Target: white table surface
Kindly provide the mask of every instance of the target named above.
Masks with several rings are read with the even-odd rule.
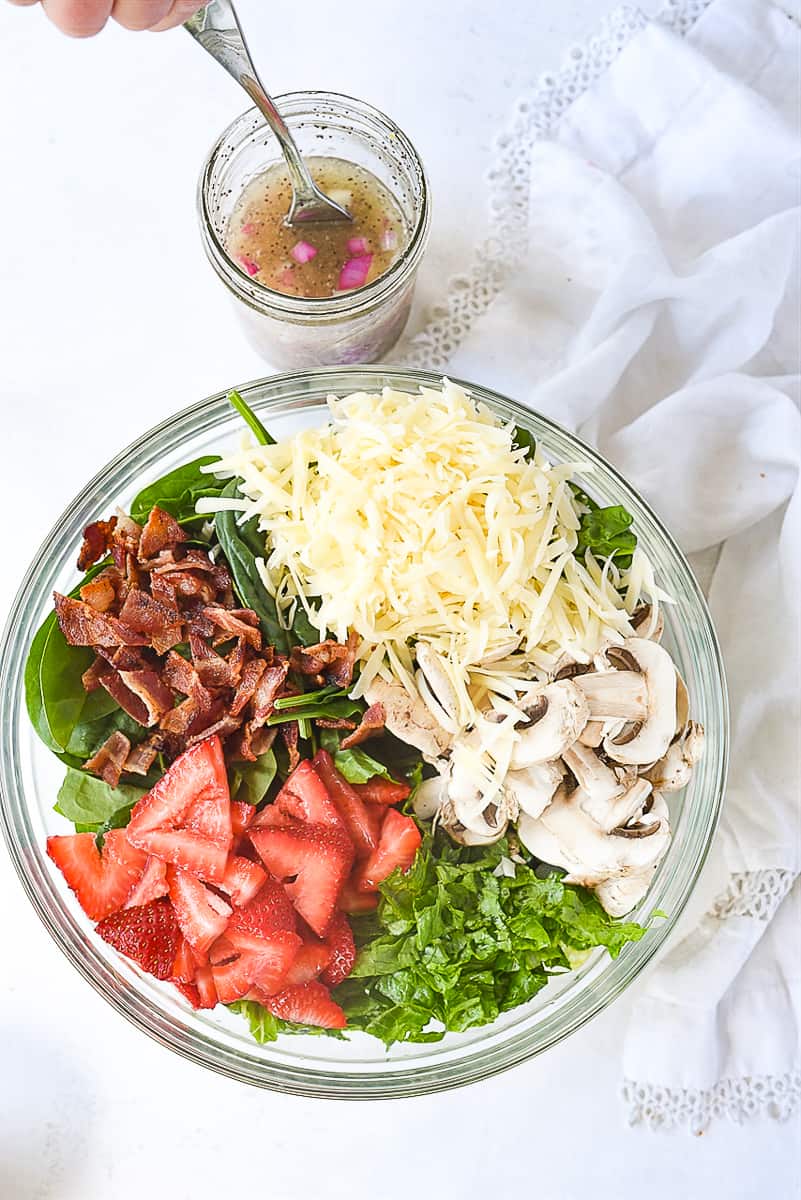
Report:
[[[282,1098],[216,1077],[169,1054],[116,1015],[70,967],[38,922],[0,850],[3,965],[0,971],[0,1197],[4,1200],[191,1200],[253,1193],[275,1200],[369,1196],[371,1200],[528,1194],[552,1200],[631,1198],[788,1198],[799,1194],[799,1161],[792,1130],[767,1122],[742,1128],[719,1124],[699,1138],[627,1129],[618,1100],[619,1050],[628,1014],[625,998],[548,1055],[482,1085],[418,1100],[356,1106]],[[243,106],[234,85],[181,34],[132,36],[114,27],[92,42],[76,44],[58,36],[38,12],[0,6],[0,104],[4,166],[0,207],[0,404],[2,412],[4,521],[0,610],[5,610],[26,565],[44,534],[79,486],[123,445],[162,417],[220,388],[264,374],[263,366],[242,339],[198,243],[194,212],[195,175],[212,138]],[[409,133],[428,164],[435,200],[433,239],[421,281],[424,297],[438,298],[446,275],[461,268],[485,225],[484,170],[516,96],[592,31],[607,5],[591,0],[381,0],[307,0],[293,4],[240,0],[254,47],[273,92],[317,85],[365,97],[392,114]]]

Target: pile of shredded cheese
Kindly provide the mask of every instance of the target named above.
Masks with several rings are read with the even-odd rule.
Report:
[[[659,595],[646,557],[638,549],[629,572],[622,578],[612,565],[574,557],[580,514],[568,481],[592,468],[580,462],[552,465],[538,447],[532,458],[514,444],[514,429],[446,379],[441,390],[424,389],[416,396],[386,388],[381,395],[361,393],[328,401],[332,420],[327,426],[305,430],[278,445],[246,445],[213,465],[215,474],[239,477],[245,501],[206,501],[206,512],[224,504],[242,509],[242,522],[256,515],[267,545],[261,574],[288,624],[299,602],[322,633],[344,641],[351,629],[361,635],[361,674],[354,694],[363,694],[378,672],[413,689],[413,642],[425,638],[441,655],[459,699],[459,725],[473,725],[479,707],[515,698],[521,679],[544,676],[563,652],[585,662],[610,635],[632,635],[628,617],[644,593],[653,601]]]

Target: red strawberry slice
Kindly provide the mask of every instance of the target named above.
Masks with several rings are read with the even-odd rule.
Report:
[[[363,784],[352,784],[353,788],[364,802],[388,806],[398,804],[407,799],[411,792],[411,788],[408,784],[386,779],[379,776],[375,776]]]
[[[357,857],[369,855],[375,848],[377,844],[365,804],[351,786],[337,771],[330,754],[324,750],[319,750],[313,760],[313,765],[344,821],[349,835],[354,845]]]
[[[343,821],[325,786],[309,761],[302,761],[286,781],[275,800],[275,808],[282,813],[307,823],[314,823],[337,826],[344,829]]]
[[[332,1000],[327,988],[317,982],[308,982],[304,984],[291,986],[274,995],[265,997],[264,1003],[270,1012],[283,1019],[295,1023],[326,1028],[344,1028],[346,1024],[346,1017],[341,1007]]]
[[[312,824],[285,828],[261,828],[251,833],[251,839],[262,860],[275,877],[286,882],[285,889],[295,908],[318,936],[324,937],[335,909],[339,891],[349,872],[353,858],[353,849],[347,838],[336,827]]]
[[[356,959],[356,950],[352,930],[344,915],[339,911],[333,918],[325,943],[330,951],[330,960],[320,974],[320,981],[330,987],[335,987],[350,974]]]
[[[375,845],[378,846],[386,810],[384,807],[372,804],[365,804],[365,810],[367,819]]]
[[[216,939],[209,949],[208,954],[208,960],[213,965],[218,965],[236,958],[240,952],[236,946],[235,947],[224,932],[220,937]]]
[[[143,874],[147,856],[130,844],[123,828],[106,833],[102,851],[98,851],[93,833],[85,833],[48,837],[47,842],[47,853],[60,869],[69,887],[75,894],[84,912],[93,920],[101,920],[122,906]]]
[[[252,833],[256,829],[263,828],[286,827],[300,822],[279,808],[275,802],[259,811],[248,832]]]
[[[197,971],[197,964],[189,942],[181,935],[171,974],[172,982],[193,983]]]
[[[331,959],[331,950],[325,942],[313,941],[304,941],[299,950],[294,961],[285,978],[285,986],[305,983],[317,979],[328,965]]]
[[[301,939],[295,934],[288,931],[277,931],[268,939],[258,939],[258,950],[243,951],[237,958],[211,968],[217,994],[221,1003],[228,1004],[242,997],[255,985],[269,995],[282,986],[301,944]]]
[[[203,955],[225,928],[232,910],[223,900],[192,875],[170,865],[167,872],[170,896],[181,931],[194,950]]]
[[[219,886],[228,895],[235,906],[245,905],[255,897],[266,880],[266,874],[262,867],[246,858],[232,855],[228,861],[224,876]]]
[[[166,877],[166,864],[154,856],[147,857],[142,877],[134,887],[127,899],[124,906],[126,908],[134,907],[146,904],[167,894],[168,888]]]
[[[160,858],[211,882],[220,882],[224,874],[226,859],[232,843],[230,798],[220,737],[214,736],[189,748],[171,766],[150,792],[139,801],[133,811],[127,833],[132,844]]]
[[[235,839],[239,837],[247,830],[254,820],[256,816],[256,810],[255,806],[244,801],[230,801],[232,832]]]
[[[376,892],[364,892],[359,889],[352,876],[342,887],[338,902],[338,908],[348,914],[358,914],[373,910],[378,906],[379,898]]]
[[[405,871],[410,867],[421,844],[421,836],[418,828],[412,818],[392,808],[387,810],[378,847],[355,873],[355,881],[359,890],[367,892],[376,890],[379,883],[385,879],[398,867]]]
[[[189,983],[176,979],[172,979],[171,981],[184,998],[189,1002],[192,1008],[196,1010],[201,1008],[200,996],[198,989],[194,983]]]
[[[198,1007],[205,1009],[210,1009],[215,1007],[218,1002],[218,998],[213,977],[212,968],[208,966],[203,966],[198,969],[195,982],[198,991],[199,1001]]]
[[[295,910],[285,888],[271,875],[265,875],[263,871],[264,880],[259,892],[248,904],[233,913],[226,932],[229,937],[236,932],[251,934],[257,937],[266,938],[278,931],[296,932],[297,924]]]
[[[158,979],[165,980],[171,977],[181,937],[175,914],[168,900],[160,899],[145,905],[112,913],[97,924],[96,931],[104,940]]]

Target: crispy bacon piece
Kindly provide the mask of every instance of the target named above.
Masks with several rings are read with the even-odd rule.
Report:
[[[264,724],[272,713],[275,700],[281,692],[286,680],[289,665],[286,660],[265,668],[261,675],[253,695],[252,702],[253,717],[252,722],[254,730]]]
[[[241,669],[241,661],[232,661],[221,656],[196,634],[190,631],[189,639],[194,668],[202,684],[208,687],[235,688],[238,682]]]
[[[370,706],[361,717],[361,721],[356,729],[342,740],[341,749],[347,749],[357,745],[383,730],[385,723],[385,711],[383,706],[380,702]]]
[[[200,732],[192,734],[186,741],[187,746],[216,735],[224,739],[240,728],[241,720],[229,714],[225,714],[212,724],[203,728]]]
[[[100,657],[96,657],[93,663],[82,675],[82,684],[86,692],[90,693],[97,690],[101,685],[101,679],[103,671],[107,669],[107,664],[104,659]]]
[[[120,674],[112,667],[107,662],[99,676],[99,683],[131,718],[139,724],[145,726],[148,718],[148,709],[138,695],[129,689],[124,682]]]
[[[261,648],[261,634],[258,628],[259,619],[256,613],[248,609],[227,610],[217,606],[206,605],[202,615],[216,627],[221,633],[214,637],[215,644],[227,640],[231,637],[241,638],[257,650]]]
[[[150,512],[147,522],[142,530],[139,545],[139,558],[150,559],[154,557],[161,551],[174,548],[186,540],[187,535],[171,514],[160,508],[154,507]]]
[[[325,681],[340,687],[346,687],[351,683],[359,640],[358,635],[351,631],[347,643],[342,644],[332,640],[328,640],[311,647],[296,646],[292,651],[290,661],[291,669],[305,676],[324,676]]]
[[[173,696],[171,691],[162,681],[156,671],[147,669],[120,672],[120,677],[127,688],[140,699],[146,710],[147,719],[141,723],[148,727],[157,723],[161,717],[173,707]]]
[[[94,754],[83,765],[85,770],[100,777],[113,788],[117,787],[131,749],[131,744],[128,738],[120,731],[114,731],[105,741]]]
[[[189,696],[192,690],[199,682],[194,666],[174,650],[169,650],[163,665],[163,678],[165,683],[176,692]]]
[[[239,716],[254,697],[258,685],[265,670],[269,669],[263,658],[254,658],[247,662],[242,669],[240,680],[230,706],[232,716]]]
[[[183,624],[178,608],[161,600],[155,599],[139,588],[131,588],[120,611],[120,620],[139,633],[145,634],[158,654],[164,654],[182,639]]]
[[[300,760],[298,748],[299,734],[299,727],[296,721],[283,723],[278,727],[288,753],[290,771],[294,771]]]
[[[146,775],[158,755],[162,740],[159,734],[154,734],[132,748],[126,760],[123,768],[123,772],[141,775]]]
[[[110,578],[102,573],[80,588],[80,598],[97,612],[102,613],[106,612],[115,604],[117,592]]]
[[[109,547],[115,564],[119,570],[126,572],[129,567],[129,559],[136,561],[141,533],[141,527],[127,515],[118,512],[116,523]]]
[[[85,571],[102,558],[107,552],[111,543],[113,532],[117,524],[117,517],[113,516],[107,520],[99,520],[92,523],[85,528],[77,564],[78,570]]]
[[[334,729],[355,730],[357,727],[357,723],[346,718],[325,718],[319,717],[315,719],[316,725],[323,728]]]
[[[54,593],[54,604],[59,626],[67,642],[72,645],[111,647],[125,645],[139,646],[147,644],[147,638],[124,624],[116,617],[107,613],[98,613],[84,601]]]

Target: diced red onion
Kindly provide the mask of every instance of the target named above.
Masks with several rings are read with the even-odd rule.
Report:
[[[258,274],[260,270],[260,266],[251,259],[244,255],[239,255],[239,261],[247,273],[251,276]]]
[[[397,245],[397,236],[395,230],[391,228],[385,228],[380,236],[380,248],[385,251],[394,250]]]
[[[284,286],[293,286],[295,281],[294,276],[294,270],[291,266],[287,266],[280,271],[277,276],[277,281]]]
[[[304,264],[312,260],[318,253],[317,249],[310,243],[303,241],[299,241],[290,251],[291,256],[298,264]]]
[[[256,230],[256,225],[252,222],[245,222],[241,227],[241,233],[247,236],[253,234]]]
[[[347,250],[350,255],[355,256],[360,256],[368,253],[368,240],[364,237],[353,237],[348,240],[347,245]]]
[[[365,254],[346,260],[340,272],[338,283],[338,290],[350,290],[363,286],[367,279],[373,258],[373,254]]]

